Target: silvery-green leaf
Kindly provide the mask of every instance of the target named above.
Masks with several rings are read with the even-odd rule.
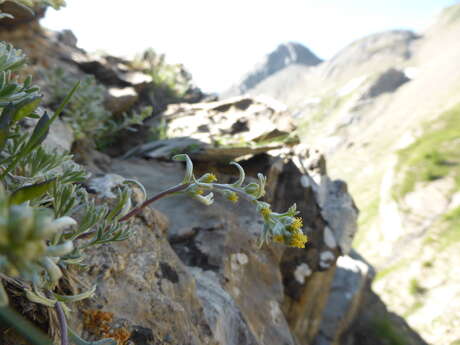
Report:
[[[229,164],[236,166],[239,172],[239,177],[237,181],[232,184],[233,186],[237,187],[241,187],[245,179],[245,172],[241,165],[236,162],[232,162]]]
[[[73,244],[70,240],[61,244],[53,246],[48,246],[46,250],[45,255],[54,257],[58,257],[63,256],[72,252],[74,248]]]
[[[57,301],[53,300],[47,298],[43,296],[41,296],[32,291],[32,290],[27,289],[25,290],[27,299],[28,299],[32,302],[44,305],[48,307],[54,307],[56,302]]]
[[[4,307],[8,305],[8,296],[0,279],[0,307]]]
[[[29,96],[29,97],[17,104],[16,103],[16,107],[17,111],[15,112],[13,120],[16,122],[20,120],[34,112],[42,100],[42,97],[38,96]]]
[[[79,301],[88,298],[92,297],[94,294],[96,289],[96,285],[94,285],[91,289],[82,293],[74,295],[62,295],[54,293],[53,294],[56,299],[61,302],[70,303]]]
[[[38,198],[42,196],[51,188],[55,181],[55,179],[50,180],[35,184],[22,187],[14,191],[10,199],[10,205],[16,205],[24,203],[26,201],[32,200]]]
[[[48,257],[44,257],[41,261],[41,262],[43,266],[46,270],[49,276],[52,283],[57,283],[62,276],[63,274],[60,268]]]
[[[14,110],[13,104],[9,104],[4,108],[0,117],[0,152],[2,151],[10,134],[10,126],[12,117]]]
[[[190,183],[193,179],[194,181],[193,170],[193,163],[190,158],[187,154],[179,154],[174,156],[173,155],[172,159],[178,161],[185,161],[186,163],[186,172],[182,183]]]

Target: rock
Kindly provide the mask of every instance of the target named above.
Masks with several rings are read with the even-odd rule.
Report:
[[[294,127],[288,113],[278,112],[282,107],[275,102],[271,103],[265,99],[241,97],[237,98],[221,101],[192,104],[184,103],[170,105],[167,110],[149,122],[150,126],[164,128],[166,139],[142,144],[127,152],[124,157],[170,158],[174,153],[186,152],[190,154],[193,159],[201,161],[212,161],[227,162],[247,156],[251,156],[270,151],[281,149],[283,144],[292,145],[298,143],[297,138],[289,135]]]
[[[353,239],[357,229],[358,210],[347,190],[347,186],[345,182],[340,180],[331,181],[328,176],[324,176],[319,187],[319,201],[323,216],[329,225],[329,229],[332,230],[335,240],[340,249],[342,254],[347,255],[351,249]],[[333,240],[329,240],[329,245],[333,245]]]
[[[386,71],[379,75],[379,76],[370,86],[367,92],[362,95],[361,100],[366,100],[371,98],[375,98],[381,95],[381,94],[393,92],[399,88],[402,85],[406,83],[410,80],[403,71],[391,68]]]
[[[59,152],[70,152],[71,150],[74,139],[74,135],[72,130],[68,124],[61,120],[62,119],[57,118],[52,124],[48,135],[45,140],[43,144],[46,147],[50,149],[55,149]]]
[[[210,328],[223,339],[230,339],[229,333],[222,333],[218,321],[225,317],[234,320],[230,324],[235,327],[234,334],[243,334],[244,341],[250,343],[255,339],[256,344],[293,344],[296,340],[301,344],[310,344],[319,331],[323,312],[329,293],[328,287],[334,276],[335,262],[339,254],[339,248],[329,249],[330,242],[324,232],[327,226],[317,202],[317,196],[311,188],[303,188],[300,181],[303,176],[293,162],[262,155],[241,162],[249,176],[254,176],[257,170],[268,176],[267,200],[272,202],[274,210],[284,210],[295,201],[305,224],[305,228],[310,240],[306,249],[287,248],[276,244],[260,249],[255,248],[261,225],[252,206],[243,201],[230,208],[218,198],[216,204],[206,208],[185,197],[179,196],[159,201],[156,207],[174,219],[169,232],[169,237],[174,249],[183,262],[190,267],[196,279],[208,283],[198,283],[198,296],[205,296],[209,310],[204,312],[211,321]],[[124,161],[114,160],[113,170],[122,175],[137,179],[143,183],[151,195],[159,192],[167,186],[174,185],[181,181],[184,172],[177,163],[135,160]],[[227,305],[228,315],[223,315],[217,301]],[[219,176],[224,182],[229,177]],[[212,297],[209,286],[214,286]],[[327,266],[323,265],[327,253]],[[235,302],[230,302],[226,294]],[[247,327],[240,319],[246,321]],[[246,332],[249,328],[251,336]]]
[[[205,315],[214,337],[217,342],[222,345],[235,345],[258,344],[242,315],[238,307],[232,297],[223,289],[218,280],[218,276],[212,271],[204,271],[197,267],[190,269],[196,281],[197,287],[197,293],[203,305]]]
[[[44,16],[46,10],[44,6],[35,6],[33,11],[29,9],[23,5],[16,3],[12,1],[3,1],[0,6],[0,11],[3,13],[7,13],[13,16],[13,18],[3,18],[0,23],[0,28],[6,28],[10,29],[17,28],[18,26],[26,24],[37,21],[40,18]]]
[[[123,88],[108,88],[108,94],[105,100],[105,108],[116,115],[119,115],[128,112],[134,105],[138,101],[139,97],[137,93],[134,88],[130,87]]]
[[[224,200],[220,200],[210,207],[205,207],[184,196],[176,197],[162,200],[155,206],[173,218],[169,232],[173,247],[183,262],[188,266],[207,271],[212,270],[226,292],[233,300],[251,332],[250,336],[243,331],[245,327],[240,323],[225,325],[237,328],[219,336],[227,339],[229,333],[242,334],[248,343],[263,344],[295,344],[287,322],[281,310],[281,304],[283,297],[283,288],[279,266],[279,262],[284,246],[273,246],[257,249],[257,240],[262,228],[254,207],[243,200],[234,207],[229,207]],[[183,172],[180,164],[160,163],[154,161],[144,162],[139,160],[123,161],[115,160],[113,167],[119,174],[139,179],[145,186],[150,195],[159,192],[167,186],[174,185],[182,180]],[[211,320],[221,312],[209,310],[207,315]],[[229,301],[221,291],[214,298],[223,301]],[[238,318],[238,313],[230,311],[227,317]],[[210,329],[219,330],[221,326],[210,325]],[[202,291],[202,296],[210,292]]]
[[[57,33],[57,37],[60,42],[68,46],[73,47],[77,47],[77,38],[71,30],[61,30],[63,31]]]
[[[330,290],[329,297],[323,314],[319,333],[315,339],[315,344],[319,345],[332,344],[340,344],[340,338],[345,331],[349,329],[350,325],[354,322],[356,315],[359,310],[369,280],[373,278],[370,268],[367,263],[353,258],[349,256],[338,257],[337,266]]]
[[[359,211],[348,191],[347,184],[341,180],[332,180],[328,177],[326,163],[324,156],[319,150],[308,150],[298,161],[301,168],[306,174],[303,179],[303,185],[307,188],[311,188],[317,196],[318,203],[321,209],[322,216],[327,223],[327,226],[324,231],[324,242],[329,249],[334,249],[338,247],[343,255],[349,254],[351,248],[353,239],[358,228],[357,222]],[[323,265],[328,265],[331,255],[323,253]],[[296,151],[300,154],[298,147]]]
[[[88,266],[87,273],[79,274],[82,281],[88,285],[97,284],[96,296],[81,306],[83,311],[99,310],[113,314],[113,321],[110,325],[112,330],[123,329],[130,333],[130,339],[137,344],[151,345],[166,342],[170,344],[215,344],[211,341],[212,336],[199,299],[196,293],[195,281],[171,249],[164,235],[166,229],[160,229],[153,210],[147,209],[142,217],[135,220],[131,225],[134,235],[130,240],[103,246],[90,250],[87,258]],[[96,339],[101,336],[83,327],[82,314],[77,314],[71,319],[76,329],[87,339]]]

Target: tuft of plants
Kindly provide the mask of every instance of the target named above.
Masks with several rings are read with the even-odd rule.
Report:
[[[181,64],[170,64],[166,62],[165,55],[156,53],[152,48],[146,50],[132,62],[132,67],[151,77],[154,89],[161,89],[171,98],[175,99],[183,97],[192,87],[191,81],[192,77],[183,67]]]
[[[89,75],[80,81],[67,73],[60,67],[45,74],[46,85],[49,90],[50,96],[50,105],[55,106],[61,102],[65,98],[67,90],[78,81],[80,82],[80,86],[76,93],[70,100],[67,106],[63,111],[63,117],[71,126],[75,134],[76,140],[85,140],[94,141],[98,149],[103,149],[114,141],[118,133],[122,130],[137,131],[133,126],[142,124],[145,119],[151,115],[152,111],[152,107],[145,107],[139,112],[133,112],[129,114],[124,114],[119,117],[114,117],[112,113],[105,108],[104,102],[107,91],[105,87],[97,82],[95,78]]]

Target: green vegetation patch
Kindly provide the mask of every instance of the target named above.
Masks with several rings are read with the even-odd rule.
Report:
[[[445,249],[451,245],[460,242],[460,206],[447,213],[442,217],[441,222],[439,226],[440,230],[428,237],[425,241],[426,244],[437,245],[439,250]]]
[[[374,332],[378,337],[378,338],[386,340],[386,343],[390,345],[406,345],[409,343],[405,335],[400,332],[393,324],[390,319],[381,317],[383,318],[376,318],[372,321],[372,325]]]
[[[396,200],[400,199],[410,192],[414,190],[415,185],[419,182],[428,182],[443,178],[450,175],[454,177],[456,184],[456,189],[460,189],[460,104],[457,104],[455,107],[444,113],[436,120],[425,125],[424,134],[412,144],[406,148],[399,151],[399,160],[397,171],[401,182],[396,185],[393,192]]]
[[[369,203],[362,209],[361,208],[358,223],[358,228],[361,229],[357,233],[354,239],[353,244],[354,247],[358,248],[362,245],[366,245],[366,236],[368,228],[370,227],[378,215],[379,212],[380,198],[377,197]]]
[[[305,137],[316,123],[320,122],[329,115],[336,111],[340,106],[342,102],[340,100],[336,95],[332,96],[331,95],[322,97],[319,103],[315,106],[314,110],[308,117],[299,121],[297,132],[298,131],[300,137]]]
[[[458,4],[456,5],[454,5],[447,8],[443,11],[443,15],[446,16],[448,25],[449,24],[451,24],[460,20],[460,5]]]
[[[375,282],[381,279],[398,270],[410,264],[409,260],[405,259],[407,260],[402,260],[396,263],[381,270],[378,270],[378,271],[374,280],[374,282]]]

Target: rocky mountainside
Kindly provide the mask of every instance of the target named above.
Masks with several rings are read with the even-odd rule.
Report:
[[[97,283],[94,297],[72,305],[70,326],[87,339],[115,336],[118,344],[217,344],[224,345],[265,344],[319,345],[334,344],[426,344],[400,316],[390,311],[370,287],[376,271],[351,247],[357,228],[358,210],[345,181],[330,178],[324,155],[299,143],[291,111],[265,98],[238,97],[222,101],[192,102],[203,97],[193,88],[179,99],[160,92],[162,88],[132,63],[112,56],[94,57],[77,48],[75,37],[69,32],[59,34],[46,31],[33,19],[0,29],[0,37],[25,50],[31,58],[29,71],[36,75],[48,99],[54,99],[47,78],[41,78],[41,70],[58,66],[79,80],[91,75],[97,80],[105,98],[103,105],[115,121],[120,114],[143,105],[161,105],[161,110],[137,128],[136,134],[123,133],[104,147],[90,145],[81,133],[85,128],[73,126],[72,114],[64,115],[51,129],[45,145],[58,150],[69,150],[93,175],[84,185],[97,201],[110,201],[114,190],[128,179],[136,179],[144,185],[149,196],[180,183],[185,173],[183,164],[170,159],[173,154],[187,152],[195,163],[195,174],[212,171],[223,184],[233,181],[237,170],[227,163],[236,160],[246,170],[248,180],[255,181],[259,172],[267,176],[265,201],[270,202],[274,211],[283,211],[296,202],[309,241],[305,248],[293,248],[275,243],[261,247],[257,243],[264,224],[252,203],[242,200],[231,206],[226,199],[217,197],[214,205],[207,207],[184,195],[163,199],[134,218],[131,225],[133,235],[129,240],[103,245],[89,251],[85,270],[68,271],[65,278],[68,289],[77,293]],[[19,289],[15,293],[16,307],[56,338],[56,329],[52,327],[54,314],[44,307],[37,319],[37,307],[25,298]],[[0,345],[24,344],[14,333],[0,324]],[[79,107],[105,114],[98,99],[87,98],[94,108],[80,102]],[[132,203],[139,204],[143,193],[140,189],[132,196]],[[49,112],[56,105],[48,101]]]
[[[457,277],[460,242],[459,194],[460,190],[460,74],[459,67],[460,5],[456,4],[439,14],[434,24],[420,35],[407,31],[394,31],[377,34],[358,40],[338,53],[335,57],[314,67],[289,66],[270,76],[248,91],[250,94],[271,96],[286,104],[299,128],[297,133],[304,144],[317,148],[326,154],[331,175],[340,177],[346,180],[360,210],[359,229],[354,245],[378,270],[373,286],[391,310],[396,311],[431,344],[457,344],[460,339],[459,327],[460,323],[460,285]]]
[[[322,61],[307,48],[301,44],[293,42],[287,42],[278,46],[274,51],[269,54],[248,73],[236,84],[222,94],[223,97],[235,96],[240,95],[255,87],[264,80],[277,72],[284,69],[289,66],[297,65],[304,66],[314,66],[322,62]]]

